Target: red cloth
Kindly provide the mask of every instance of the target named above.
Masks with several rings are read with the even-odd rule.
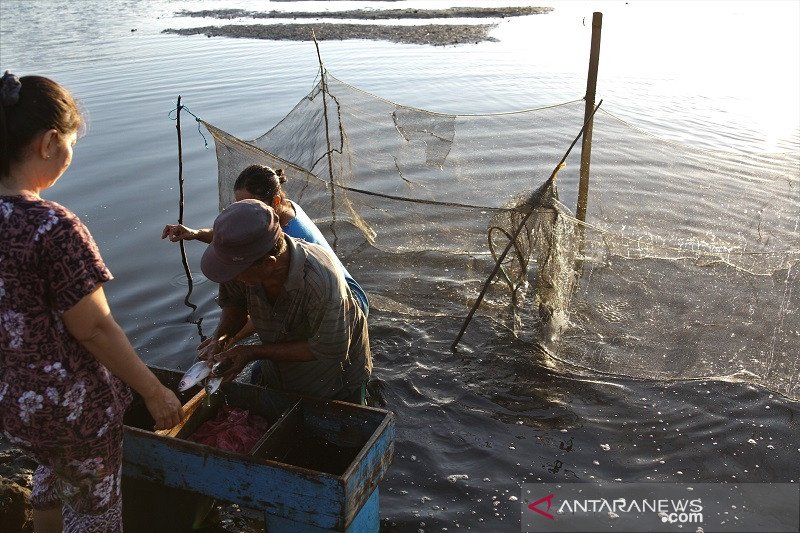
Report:
[[[248,410],[224,406],[217,413],[215,418],[204,423],[188,439],[224,450],[248,455],[256,443],[269,427],[268,421],[257,415],[251,415]]]

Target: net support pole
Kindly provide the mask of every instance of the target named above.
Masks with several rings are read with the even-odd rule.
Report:
[[[600,50],[602,23],[602,12],[593,12],[590,58],[585,99],[585,112],[584,119],[587,125],[582,138],[579,187],[576,214],[576,218],[585,223],[588,204],[589,181],[593,123],[590,118],[595,109],[595,101]]]
[[[333,234],[333,240],[332,247],[336,251],[337,239],[334,225],[336,220],[335,183],[333,174],[332,153],[329,128],[329,123],[327,103],[327,85],[325,75],[325,69],[321,57],[319,46],[313,29],[311,30],[312,38],[314,42],[318,59],[320,70],[322,97],[325,128],[325,132],[327,147],[327,155],[329,171],[329,180],[331,199],[331,211],[332,217],[330,226]]]
[[[182,146],[181,117],[181,112],[183,107],[181,104],[181,96],[179,95],[177,99],[176,124],[177,136],[178,158],[179,203],[179,207],[178,224],[183,224],[184,218],[184,186],[183,169]],[[183,266],[187,277],[187,293],[184,300],[185,305],[196,312],[197,306],[191,303],[189,299],[193,290],[193,281],[189,266],[185,248],[185,241],[180,239],[179,244]],[[188,321],[196,323],[190,315]]]
[[[181,94],[177,96],[176,118],[177,143],[178,155],[178,169],[179,191],[179,208],[178,223],[182,225],[184,214],[184,186],[183,171],[182,148],[181,115],[182,108],[181,101]],[[184,250],[182,246],[180,250]]]

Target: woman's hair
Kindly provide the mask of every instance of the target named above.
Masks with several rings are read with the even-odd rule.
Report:
[[[253,263],[255,265],[260,264],[264,262],[270,257],[277,257],[283,253],[287,248],[286,240],[285,238],[286,234],[282,232],[280,238],[276,242],[272,249]]]
[[[78,130],[84,123],[78,105],[69,91],[54,81],[40,76],[26,76],[19,78],[7,72],[0,80],[0,177],[9,176],[11,163],[20,161],[24,158],[26,150],[36,135],[44,131],[55,129],[62,134],[68,134]]]
[[[286,200],[286,195],[281,186],[287,179],[282,168],[275,170],[267,166],[255,164],[248,167],[241,172],[235,181],[234,188],[235,191],[244,189],[258,199],[270,205],[272,200],[276,195]]]

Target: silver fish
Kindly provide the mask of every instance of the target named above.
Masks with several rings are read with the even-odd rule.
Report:
[[[223,378],[218,376],[218,374],[223,373],[231,367],[233,363],[229,360],[224,360],[214,364],[211,368],[210,378],[207,382],[206,389],[207,394],[214,394],[222,384]]]
[[[211,368],[206,361],[198,361],[184,374],[179,384],[179,391],[183,392],[195,385],[207,377],[211,372]]]
[[[206,387],[205,386],[207,394],[214,394],[218,390],[222,383],[223,379],[220,377],[211,377],[207,382]]]

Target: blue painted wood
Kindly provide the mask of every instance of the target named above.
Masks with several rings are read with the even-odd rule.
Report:
[[[244,506],[331,529],[341,522],[340,516],[344,498],[344,493],[340,481],[330,476],[309,476],[304,472],[294,471],[286,465],[253,463],[240,456],[205,446],[163,437],[144,435],[135,431],[125,431],[123,475],[156,482],[166,486],[187,490]]]
[[[379,490],[375,489],[347,528],[343,530],[346,533],[378,533],[380,525],[379,502]],[[265,514],[265,522],[266,528],[269,533],[323,533],[330,532],[330,529],[323,529],[307,524],[303,524],[270,514]]]
[[[344,490],[346,500],[345,504],[346,508],[345,512],[347,521],[354,520],[354,515],[359,512],[359,508],[362,504],[364,494],[368,494],[373,491],[377,493],[378,486],[389,467],[394,457],[395,428],[393,423],[383,432],[373,435],[351,467],[351,471],[347,472],[344,477],[345,486]]]
[[[182,439],[163,437],[143,428],[150,425],[139,421],[139,427],[128,425],[126,416],[123,474],[128,477],[201,494],[263,512],[275,523],[294,524],[288,531],[304,531],[298,527],[308,527],[310,531],[368,531],[377,530],[379,521],[377,488],[393,458],[395,433],[393,415],[387,411],[352,404],[302,398],[245,384],[231,383],[224,386],[225,397],[233,405],[240,401],[274,423],[264,440],[258,447],[270,451],[260,456],[257,450],[253,456],[227,452]],[[291,447],[294,443],[303,441],[316,443],[321,438],[353,456],[342,456],[347,463],[325,471],[325,465],[305,462],[306,456]],[[176,389],[181,373],[163,369],[153,369],[165,385]],[[186,396],[191,397],[195,391],[187,391]]]

